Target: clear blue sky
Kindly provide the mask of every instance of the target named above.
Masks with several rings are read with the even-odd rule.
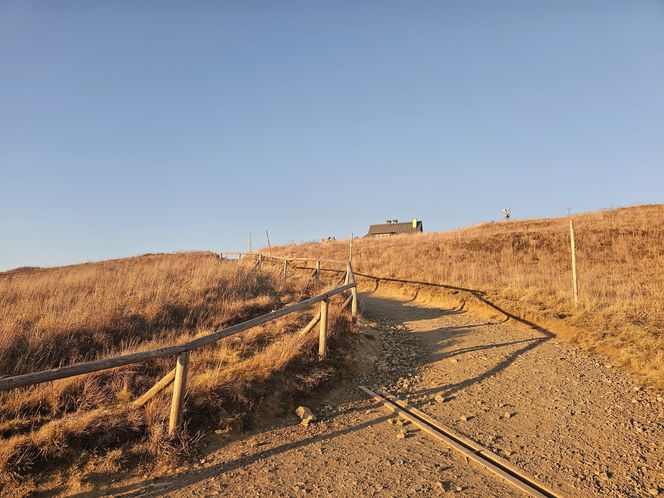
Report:
[[[515,218],[549,216],[604,207],[662,202],[664,189],[664,2],[652,0],[541,2],[526,1],[326,2],[0,1],[0,270],[23,265],[51,265],[159,251],[194,249],[246,249],[248,233],[253,232],[254,246],[263,245],[266,226],[274,243],[365,233],[369,224],[391,218],[424,220],[425,230],[439,230],[499,218],[502,206],[511,205]]]

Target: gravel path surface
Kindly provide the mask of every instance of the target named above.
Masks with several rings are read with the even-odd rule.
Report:
[[[375,295],[362,295],[364,314],[370,322],[361,332],[367,336],[366,347],[358,353],[365,369],[322,400],[306,400],[320,420],[305,427],[295,417],[234,439],[212,434],[200,463],[170,476],[113,488],[116,494],[150,496],[436,496],[450,493],[462,496],[522,496],[507,484],[408,425],[402,426],[355,388],[360,384],[385,388],[442,422],[490,449],[568,496],[657,496],[664,493],[663,471],[664,403],[660,394],[646,391],[633,384],[628,375],[570,345],[538,331],[453,310],[447,310]]]
[[[419,375],[388,387],[433,417],[492,450],[541,480],[552,485],[570,496],[655,496],[664,491],[664,457],[662,445],[664,438],[664,405],[660,394],[648,392],[633,384],[627,374],[565,342],[559,341],[543,333],[507,322],[498,323],[464,313],[426,308],[414,304],[379,298],[369,298],[370,309],[413,332],[427,354]]]

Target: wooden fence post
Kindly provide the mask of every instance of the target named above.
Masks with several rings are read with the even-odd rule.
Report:
[[[357,318],[357,309],[358,305],[357,298],[357,287],[350,288],[351,298],[351,313],[352,323],[355,323]],[[348,284],[355,280],[353,276],[353,278],[350,277],[353,275],[352,264],[350,261],[347,264],[345,284]]]
[[[271,257],[272,255],[272,251],[269,236],[268,230],[267,229],[265,230],[267,242],[268,243],[269,253]]]
[[[327,349],[326,342],[327,336],[328,314],[328,300],[326,299],[320,302],[320,309],[319,332],[319,359],[322,359],[326,357]]]
[[[578,305],[578,283],[577,279],[576,256],[575,240],[573,222],[574,221],[570,220],[570,241],[571,247],[572,267],[573,289],[574,297],[574,301],[575,305]]]
[[[258,269],[261,270],[262,270],[263,258],[262,254],[259,254],[258,257]]]
[[[351,306],[351,313],[352,323],[355,323],[357,320],[358,306],[357,289],[358,288],[354,287],[351,290],[352,299]]]
[[[182,421],[182,416],[186,386],[186,381],[188,368],[189,352],[186,351],[179,354],[177,358],[176,370],[174,382],[169,424],[169,436],[177,435],[181,427]]]
[[[288,261],[286,260],[284,260],[283,267],[283,276],[286,277],[287,273]]]
[[[319,282],[320,280],[320,261],[318,260],[316,261],[315,272],[315,276],[316,282]]]

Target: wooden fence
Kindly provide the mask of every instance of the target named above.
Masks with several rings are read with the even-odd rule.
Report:
[[[145,393],[132,403],[136,408],[140,407],[172,383],[174,382],[169,423],[169,435],[175,435],[181,428],[190,352],[252,328],[292,313],[307,309],[319,303],[320,310],[301,333],[309,333],[318,323],[319,327],[319,358],[324,358],[327,352],[328,316],[329,301],[331,297],[345,293],[351,293],[342,305],[341,310],[351,305],[351,317],[354,322],[357,316],[357,291],[355,278],[350,261],[318,260],[302,258],[288,259],[254,253],[223,253],[219,256],[234,255],[242,259],[255,258],[255,268],[261,268],[264,262],[269,260],[283,265],[283,275],[287,274],[289,262],[317,262],[311,278],[319,279],[321,268],[321,262],[346,265],[344,284],[324,293],[297,303],[178,345],[71,365],[53,369],[4,378],[0,378],[0,392],[56,380],[148,361],[159,357],[176,356],[176,367]]]

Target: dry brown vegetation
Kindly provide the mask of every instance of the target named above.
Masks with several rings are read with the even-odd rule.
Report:
[[[664,387],[664,278],[664,205],[648,205],[589,213],[573,217],[575,225],[580,294],[580,304],[576,308],[573,302],[569,239],[569,219],[563,218],[488,223],[448,232],[354,240],[353,261],[355,271],[373,275],[455,285],[483,291],[487,296],[513,310],[525,310],[533,316],[557,319],[582,330],[573,337],[582,346],[608,354],[613,364],[625,365],[655,386]],[[331,258],[347,258],[348,241],[287,245],[273,250],[279,255]]]
[[[108,453],[112,460],[145,461],[146,454],[163,457],[188,444],[199,428],[211,425],[228,429],[244,425],[269,392],[293,393],[320,382],[331,375],[330,367],[315,361],[315,334],[298,334],[307,316],[290,315],[191,353],[185,420],[188,426],[184,437],[174,442],[166,437],[169,396],[160,395],[141,409],[133,409],[129,403],[174,367],[175,358],[163,358],[153,361],[0,393],[0,473],[5,481],[22,476],[46,463],[66,462],[84,464],[89,455]],[[211,253],[187,253],[170,255],[154,255],[51,269],[28,269],[0,274],[0,375],[9,376],[88,360],[176,344],[300,300],[313,291],[298,277],[283,278],[270,271],[256,271],[251,266],[221,261]],[[346,318],[333,313],[330,318],[332,333],[348,326]],[[297,379],[283,374],[289,369],[297,373]]]

